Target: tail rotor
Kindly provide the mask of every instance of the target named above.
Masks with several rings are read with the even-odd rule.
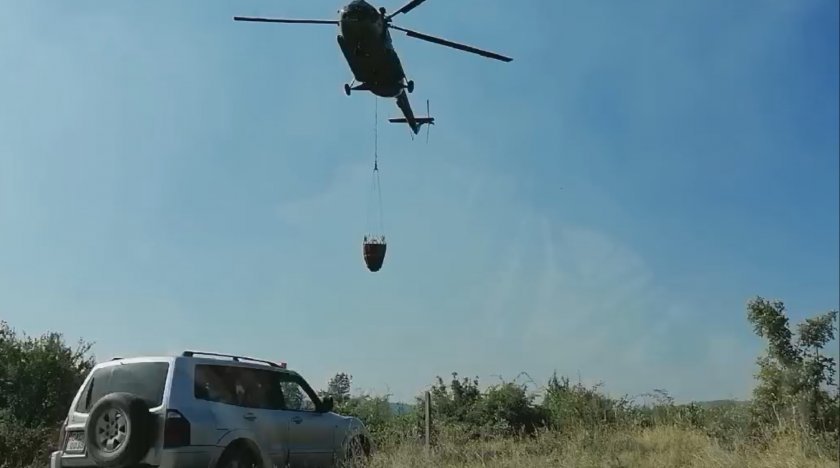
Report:
[[[427,125],[426,143],[428,144],[429,139],[430,127],[432,125],[434,125],[434,120],[430,120]],[[431,118],[430,109],[430,102],[427,98],[427,117]]]

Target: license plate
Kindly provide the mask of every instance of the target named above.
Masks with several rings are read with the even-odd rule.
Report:
[[[67,441],[65,447],[65,453],[74,454],[79,454],[84,453],[85,449],[84,432],[74,431],[76,432],[69,432],[67,436]]]

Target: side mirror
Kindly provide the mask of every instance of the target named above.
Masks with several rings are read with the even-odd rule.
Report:
[[[334,406],[334,400],[332,396],[326,396],[322,401],[320,412],[327,413],[325,412],[330,412],[333,410]]]

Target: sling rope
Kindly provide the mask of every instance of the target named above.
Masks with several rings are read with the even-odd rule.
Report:
[[[379,231],[380,235],[384,236],[384,222],[382,198],[380,176],[379,178],[378,155],[378,98],[374,96],[375,102],[375,111],[374,134],[374,157],[373,180],[373,190],[378,198]]]

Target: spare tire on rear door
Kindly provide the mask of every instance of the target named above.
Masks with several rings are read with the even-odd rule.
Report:
[[[99,466],[108,467],[132,466],[140,462],[151,446],[154,421],[147,402],[134,394],[118,392],[108,394],[95,403],[89,413],[85,429],[86,446],[89,455]]]

